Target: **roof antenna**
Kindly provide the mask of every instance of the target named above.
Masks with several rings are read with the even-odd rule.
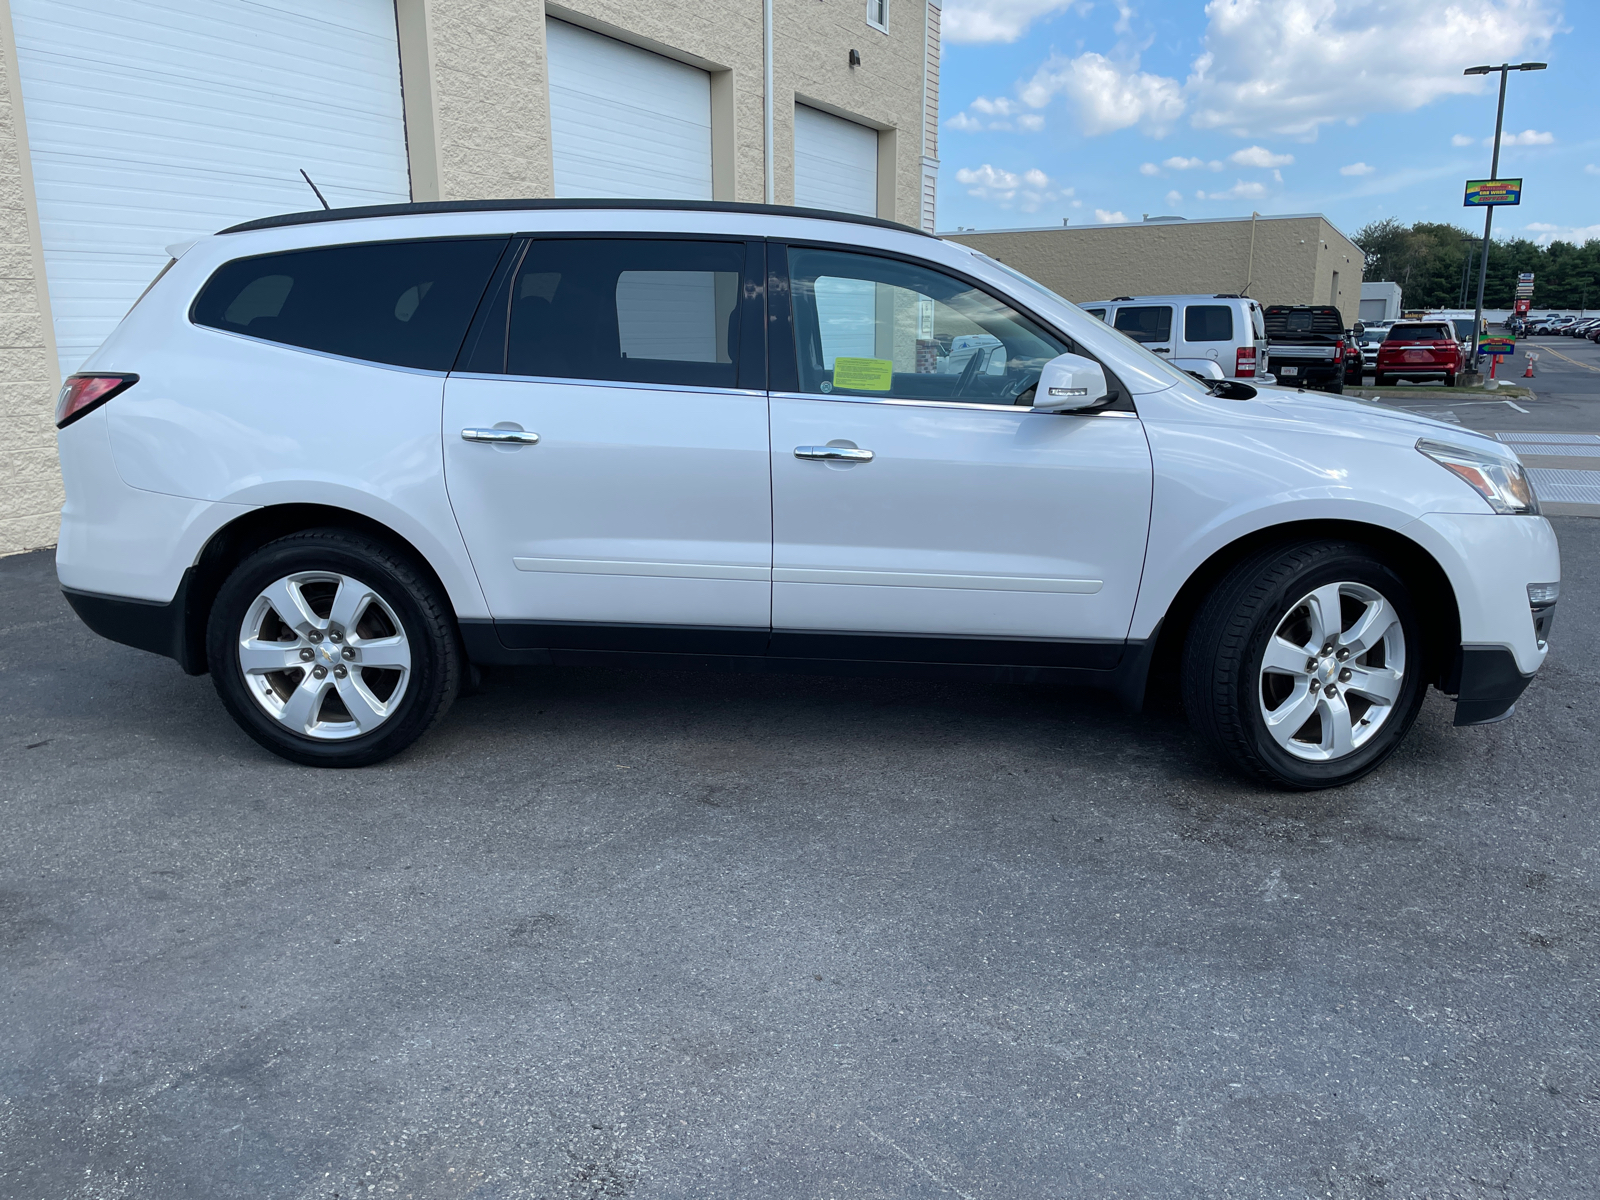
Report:
[[[312,190],[321,204],[324,210],[329,210],[331,207],[315,184],[305,170],[301,168],[300,173]]]

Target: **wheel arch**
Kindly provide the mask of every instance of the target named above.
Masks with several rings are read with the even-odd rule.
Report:
[[[1311,541],[1342,540],[1367,545],[1385,563],[1405,579],[1420,610],[1441,613],[1444,619],[1424,622],[1425,679],[1449,691],[1459,659],[1460,619],[1458,598],[1445,570],[1424,546],[1394,529],[1362,522],[1320,518],[1271,526],[1253,531],[1218,549],[1192,572],[1172,598],[1158,625],[1146,685],[1165,689],[1169,683],[1175,688],[1184,645],[1195,613],[1204,596],[1240,561],[1268,549]]]
[[[408,558],[448,599],[450,592],[430,560],[406,537],[374,518],[336,506],[308,503],[284,503],[253,509],[213,532],[188,572],[184,587],[181,667],[192,676],[207,673],[206,629],[213,603],[226,578],[243,559],[266,544],[293,533],[315,528],[338,528],[357,532],[384,543]]]

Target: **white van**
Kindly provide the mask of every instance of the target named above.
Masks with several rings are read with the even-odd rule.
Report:
[[[1261,306],[1256,300],[1235,294],[1198,295],[1124,296],[1109,301],[1080,304],[1081,308],[1142,344],[1146,350],[1165,356],[1178,368],[1212,376],[1211,363],[1221,370],[1223,378],[1247,379],[1262,382],[1274,382],[1268,374],[1265,330]]]

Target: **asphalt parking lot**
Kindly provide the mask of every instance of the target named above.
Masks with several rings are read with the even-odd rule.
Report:
[[[1594,1197],[1600,1173],[1600,766],[1592,663],[1600,656],[1600,521],[1563,517],[1564,586],[1551,659],[1507,724],[1458,731],[1447,700],[1433,695],[1412,738],[1381,772],[1340,792],[1289,796],[1239,782],[1216,765],[1170,711],[1125,717],[1098,697],[1043,689],[559,669],[500,674],[408,755],[362,772],[320,772],[277,761],[235,729],[204,678],[90,635],[59,598],[48,553],[0,560],[0,1197],[310,1198],[893,1197]]]

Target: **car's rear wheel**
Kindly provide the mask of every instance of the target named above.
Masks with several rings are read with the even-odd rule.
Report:
[[[1374,383],[1375,387],[1384,387],[1391,386],[1393,382],[1393,378],[1389,375],[1384,373],[1376,373],[1374,377]]]
[[[1425,694],[1421,632],[1406,582],[1370,551],[1354,542],[1324,541],[1274,549],[1241,563],[1217,585],[1196,614],[1185,647],[1181,686],[1190,723],[1234,766],[1264,781],[1298,790],[1346,784],[1368,773],[1394,751],[1415,720]]]
[[[1456,386],[1457,376],[1455,373],[1447,373],[1444,378],[1444,382],[1445,386],[1450,387]]]
[[[464,666],[450,607],[432,580],[393,548],[348,530],[322,529],[293,534],[262,547],[239,564],[220,589],[207,624],[207,652],[215,687],[232,716],[251,737],[280,756],[307,765],[349,767],[369,765],[392,756],[416,741],[448,708],[458,690]]]

